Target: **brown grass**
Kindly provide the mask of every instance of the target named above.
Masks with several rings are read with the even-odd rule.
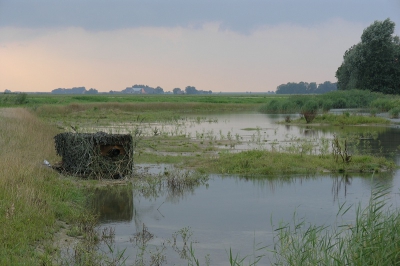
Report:
[[[42,165],[44,158],[53,163],[58,159],[55,153],[53,137],[56,133],[55,129],[44,124],[25,109],[14,108],[0,110],[0,222],[1,226],[0,243],[0,265],[36,265],[48,262],[55,251],[50,248],[42,248],[51,246],[45,242],[51,240],[53,233],[57,230],[56,219],[62,219],[70,223],[81,208],[75,204],[79,201],[79,191],[70,181],[60,178],[58,174],[49,168]],[[41,252],[37,251],[39,246],[42,246]]]

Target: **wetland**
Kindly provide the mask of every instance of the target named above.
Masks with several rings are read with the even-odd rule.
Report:
[[[195,257],[204,265],[209,260],[211,265],[230,265],[227,259],[230,252],[246,258],[246,265],[256,261],[262,265],[271,263],[267,250],[274,246],[274,230],[278,228],[279,222],[293,220],[293,213],[316,225],[333,225],[338,223],[336,214],[344,207],[352,210],[339,218],[349,223],[355,220],[355,209],[358,203],[367,207],[372,189],[383,184],[390,186],[390,203],[398,205],[399,173],[393,165],[382,170],[384,163],[378,166],[376,161],[360,169],[354,169],[334,161],[331,143],[336,134],[348,139],[350,152],[354,157],[367,155],[385,157],[399,162],[399,129],[392,127],[363,126],[343,129],[332,127],[299,126],[276,123],[284,119],[283,115],[269,115],[254,113],[241,114],[224,114],[201,117],[190,116],[180,121],[167,124],[147,124],[143,130],[143,138],[152,137],[155,147],[147,147],[147,141],[143,140],[143,146],[138,144],[138,153],[156,154],[155,160],[151,164],[143,162],[136,164],[137,175],[162,181],[152,186],[147,183],[131,191],[130,199],[131,213],[122,219],[110,216],[101,220],[101,227],[115,227],[115,240],[118,247],[130,254],[127,262],[134,264],[140,263],[149,264],[154,254],[163,254],[168,265],[180,265],[192,260],[190,248],[195,250]],[[196,169],[208,177],[201,182],[177,188],[171,184],[171,179],[194,175],[186,169]],[[312,158],[326,157],[328,165],[319,170],[307,166]],[[132,239],[145,229],[152,236],[140,246]],[[175,136],[182,138],[174,145],[186,145],[187,149],[172,148],[172,141],[166,140]],[[160,158],[160,155],[181,158],[174,164]],[[115,132],[119,132],[128,125],[113,125],[110,129]],[[165,137],[167,145],[156,141],[161,136]],[[191,236],[187,240],[181,237],[182,230]],[[261,166],[255,163],[260,157],[265,165]],[[340,170],[330,165],[338,165],[348,170]],[[203,161],[198,157],[209,157],[213,159]],[[100,212],[101,218],[108,215]],[[140,253],[144,245],[146,252]],[[156,135],[153,128],[159,128]],[[234,161],[233,165],[224,160]]]
[[[18,156],[32,161],[31,169],[37,182],[26,175],[27,166],[21,163],[3,184],[8,196],[0,204],[7,212],[4,222],[12,236],[14,226],[27,221],[20,212],[21,191],[27,191],[27,205],[34,204],[40,211],[44,210],[52,217],[36,227],[44,226],[56,232],[64,228],[68,236],[89,239],[90,244],[76,244],[72,252],[67,248],[54,249],[49,242],[40,241],[40,252],[31,249],[31,260],[43,262],[58,261],[63,265],[92,263],[111,265],[297,265],[301,254],[307,254],[309,264],[315,264],[323,260],[342,261],[349,255],[340,247],[349,245],[347,249],[352,254],[359,254],[351,248],[358,238],[353,229],[362,225],[372,212],[377,218],[370,218],[379,225],[381,220],[393,222],[389,236],[379,234],[379,238],[396,236],[399,181],[400,143],[398,121],[387,112],[377,112],[374,117],[382,118],[371,123],[359,122],[355,125],[344,122],[357,116],[370,117],[364,110],[332,110],[319,116],[334,115],[342,120],[338,123],[325,122],[306,123],[298,112],[267,114],[257,112],[260,102],[273,100],[263,97],[237,98],[243,102],[231,103],[222,97],[214,98],[215,103],[201,102],[151,102],[148,97],[145,103],[113,102],[97,103],[33,104],[25,109],[2,109],[3,127],[9,130],[22,126],[21,134],[4,131],[2,140],[9,145],[13,143],[4,140],[18,137],[20,144],[35,137],[31,142],[38,144],[46,142],[46,149],[23,144]],[[83,180],[75,177],[58,175],[38,164],[38,158],[55,162],[60,159],[55,155],[52,139],[57,132],[81,132],[94,133],[100,131],[111,133],[129,133],[134,137],[134,175],[118,180]],[[317,246],[308,247],[309,243],[328,243],[317,248],[326,252],[310,254]],[[12,161],[11,153],[0,152],[4,163]],[[54,226],[56,220],[67,221],[67,225]],[[36,234],[32,239],[49,239],[49,235],[43,236]],[[29,120],[38,124],[28,132]],[[340,239],[345,242],[327,240],[322,236]],[[4,254],[2,262],[11,262]],[[369,261],[380,262],[379,257]],[[339,248],[333,243],[342,243]]]

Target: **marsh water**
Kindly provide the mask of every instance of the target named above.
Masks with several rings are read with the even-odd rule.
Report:
[[[231,175],[210,175],[207,183],[182,190],[176,191],[160,186],[155,193],[148,193],[135,189],[118,188],[98,191],[93,206],[99,213],[102,228],[110,227],[115,229],[115,244],[117,250],[123,250],[129,266],[141,261],[148,266],[158,258],[165,265],[187,265],[191,246],[201,265],[229,265],[229,252],[240,257],[248,256],[245,260],[246,264],[254,260],[254,256],[265,254],[258,265],[269,265],[271,257],[265,248],[273,249],[275,231],[283,223],[293,223],[294,219],[304,219],[307,223],[319,225],[350,224],[355,220],[355,209],[358,204],[366,206],[370,198],[371,190],[380,185],[391,186],[387,200],[395,207],[399,207],[400,171],[389,173],[348,175],[344,174],[273,176],[256,176],[250,177]],[[184,127],[176,123],[171,125],[150,125],[149,128],[157,127],[166,132],[176,132],[194,138],[202,136],[229,138],[240,140],[227,148],[233,151],[247,149],[279,149],[284,150],[297,145],[306,139],[313,143],[310,153],[318,153],[323,152],[321,140],[331,140],[334,134],[344,134],[358,140],[352,148],[354,153],[365,153],[376,154],[392,158],[399,164],[400,129],[394,127],[309,127],[280,124],[275,122],[283,120],[283,115],[243,114],[210,116],[206,118],[188,117]],[[170,165],[136,165],[137,174],[143,171],[155,175],[175,171]],[[336,216],[342,204],[353,207],[343,216]]]

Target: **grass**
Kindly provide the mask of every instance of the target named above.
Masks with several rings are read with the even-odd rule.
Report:
[[[389,171],[396,168],[395,163],[381,157],[365,156],[353,156],[351,162],[347,163],[340,162],[336,163],[332,155],[323,156],[302,154],[294,154],[279,152],[259,150],[251,150],[238,153],[220,153],[218,157],[213,157],[203,160],[194,161],[193,165],[200,169],[201,171],[210,173],[256,175],[268,175],[291,174],[297,174],[301,173],[308,174],[312,174],[329,171],[334,173],[341,172],[362,172]]]
[[[324,113],[316,116],[312,122],[314,124],[332,125],[336,126],[361,125],[372,125],[370,124],[386,125],[391,124],[389,120],[381,117],[377,117],[345,113],[341,115],[337,115],[328,113]],[[293,120],[289,123],[298,124],[306,124],[305,119],[301,118]]]
[[[0,235],[0,265],[38,265],[51,263],[52,258],[58,254],[52,245],[52,235],[60,229],[57,223],[58,219],[69,223],[73,223],[83,215],[86,196],[85,189],[76,185],[73,180],[60,178],[58,174],[42,165],[44,159],[51,161],[56,161],[53,138],[56,132],[54,128],[43,123],[25,109],[0,109],[0,142],[1,146],[0,153],[0,212],[1,210],[0,221],[2,233]]]
[[[234,94],[192,95],[170,95],[166,94],[162,95],[140,95],[118,94],[81,95],[77,95],[69,94],[65,95],[49,94],[27,94],[21,103],[21,95],[17,94],[0,94],[0,107],[4,107],[15,106],[19,104],[23,104],[30,107],[36,107],[44,105],[66,105],[74,103],[80,104],[101,103],[159,103],[163,102],[176,103],[202,103],[225,104],[262,104],[269,101],[272,97],[285,98],[288,96],[279,96],[260,94],[261,95],[253,94],[250,95],[242,93],[244,94]]]
[[[78,120],[93,123],[108,124],[112,121],[125,122],[142,120],[146,122],[157,121],[176,121],[182,119],[183,116],[190,114],[204,114],[230,112],[247,112],[256,110],[256,105],[252,104],[217,103],[208,103],[186,102],[181,103],[167,102],[151,102],[147,103],[95,103],[83,104],[73,103],[66,105],[44,105],[33,109],[37,115],[51,121],[66,121],[73,122]]]
[[[332,153],[327,151],[323,155],[314,153],[314,147],[311,143],[305,142],[298,143],[298,146],[291,146],[282,151],[258,150],[252,150],[237,152],[231,152],[227,150],[221,150],[215,147],[216,140],[213,144],[204,143],[202,146],[200,140],[190,140],[182,136],[176,137],[157,136],[153,138],[146,138],[141,141],[137,147],[135,163],[162,163],[173,164],[178,167],[194,169],[204,173],[258,175],[300,174],[298,173],[311,174],[323,172],[341,173],[345,172],[349,173],[353,172],[362,173],[385,171],[391,171],[397,168],[395,163],[391,160],[381,157],[369,155],[351,155],[351,162],[336,161]]]
[[[342,221],[342,225],[336,226],[335,225],[327,226],[310,225],[303,219],[298,219],[294,216],[293,224],[281,223],[276,230],[274,253],[275,265],[394,265],[400,265],[400,213],[398,209],[390,208],[386,197],[390,190],[380,187],[371,192],[369,204],[363,209],[360,205],[356,209],[356,220],[351,222]],[[337,217],[340,218],[350,210],[346,209],[342,204]]]

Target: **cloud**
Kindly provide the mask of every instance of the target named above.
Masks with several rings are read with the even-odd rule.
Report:
[[[121,90],[136,83],[163,87],[165,91],[178,87],[183,88],[190,85],[202,90],[223,91],[264,91],[273,90],[282,83],[303,81],[320,83],[327,80],[335,81],[334,75],[337,68],[341,63],[344,51],[359,41],[362,31],[366,25],[361,23],[353,23],[339,19],[335,19],[324,23],[310,27],[288,23],[277,25],[259,27],[247,34],[227,29],[221,31],[221,23],[206,23],[195,28],[181,27],[143,27],[101,31],[91,31],[76,27],[45,30],[36,35],[32,30],[15,28],[0,28],[0,36],[14,36],[11,42],[3,41],[0,53],[3,62],[0,66],[0,89],[40,91],[48,91],[60,87],[84,86],[102,91]],[[31,33],[31,37],[24,39],[27,33]]]
[[[283,23],[289,23],[304,26],[309,26],[325,22],[334,18],[340,18],[352,22],[371,23],[375,20],[382,20],[390,17],[399,25],[400,7],[396,4],[396,0],[341,0],[331,1],[311,0],[299,1],[277,0],[251,0],[247,1],[231,0],[205,0],[201,1],[191,0],[149,0],[145,1],[135,0],[130,1],[126,0],[107,1],[91,0],[64,0],[60,1],[48,0],[14,0],[12,1],[0,1],[0,27],[48,28],[77,27],[92,31],[102,31],[129,28],[152,27],[200,27],[206,23],[219,23],[221,30],[231,30],[244,34],[248,34],[253,30],[266,25],[279,25]]]

